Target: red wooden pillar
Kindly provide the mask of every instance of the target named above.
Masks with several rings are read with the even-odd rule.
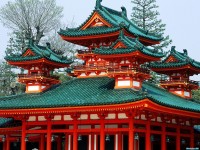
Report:
[[[118,150],[122,150],[122,134],[121,131],[118,135]]]
[[[26,144],[25,140],[26,136],[26,121],[24,118],[22,121],[22,127],[21,140],[21,150],[26,150]]]
[[[47,119],[47,139],[46,150],[51,150],[52,143],[51,138],[52,134],[51,133],[51,117]]]
[[[6,142],[3,142],[3,150],[6,150]]]
[[[180,127],[181,126],[177,127],[177,131],[176,142],[176,150],[180,150]]]
[[[194,148],[195,147],[194,143],[195,145],[194,136],[194,130],[195,129],[191,128],[190,141],[190,148]]]
[[[91,137],[91,150],[94,150],[94,134],[92,132],[90,139]]]
[[[6,140],[7,138],[6,143],[6,150],[10,150],[10,141],[9,137],[11,136],[7,135],[6,136]]]
[[[105,130],[104,132],[105,128],[105,123],[104,122],[105,116],[103,115],[100,116],[101,121],[100,126],[100,150],[105,150]]]
[[[151,142],[150,135],[151,137],[150,132],[150,122],[148,119],[146,126],[146,135],[145,139],[146,143],[146,150],[151,150]]]
[[[62,150],[62,140],[60,135],[59,134],[57,141],[57,150]]]
[[[40,150],[44,150],[45,140],[45,136],[46,135],[42,134],[40,136]]]
[[[166,150],[166,126],[164,122],[162,125],[162,129],[161,142],[162,150]]]
[[[66,132],[65,137],[65,150],[70,150],[68,149],[69,147],[69,136]]]
[[[133,120],[134,119],[132,115],[129,117],[129,150],[133,150],[134,146],[134,137],[133,134],[134,136],[133,127],[134,129],[133,124],[134,123]]]
[[[74,125],[73,138],[73,150],[78,150],[78,135],[77,131],[78,129],[78,125],[77,121],[78,117],[79,116],[75,115],[73,117],[74,124],[72,125]]]

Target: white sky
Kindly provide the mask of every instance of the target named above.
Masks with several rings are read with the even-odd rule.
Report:
[[[200,4],[200,0],[157,0],[157,4],[159,7],[158,11],[160,12],[160,17],[166,25],[166,34],[171,36],[170,37],[173,41],[172,45],[174,45],[178,51],[182,51],[183,49],[187,49],[190,57],[200,62],[200,10],[199,8]],[[56,0],[58,5],[63,6],[64,10],[63,14],[64,14],[63,22],[66,24],[74,18],[75,23],[78,25],[82,23],[90,14],[94,8],[96,0]],[[129,19],[130,18],[132,7],[131,0],[103,0],[102,5],[118,10],[122,10],[119,8],[124,5],[127,9]],[[4,54],[9,36],[8,37],[9,30],[0,24],[0,59],[2,59],[5,54]],[[6,4],[9,0],[0,0],[0,7]],[[200,81],[200,77],[199,78]]]

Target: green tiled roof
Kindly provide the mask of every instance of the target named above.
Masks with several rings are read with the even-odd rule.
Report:
[[[0,118],[0,128],[7,126],[8,126],[8,124],[12,123],[14,120],[11,118]]]
[[[194,102],[177,96],[170,93],[165,90],[155,86],[155,85],[145,82],[143,84],[143,91],[147,91],[147,94],[141,91],[137,91],[133,89],[114,89],[115,80],[111,78],[104,77],[102,78],[94,78],[78,79],[74,79],[68,82],[62,84],[52,89],[42,93],[38,94],[26,94],[14,96],[6,97],[0,97],[0,109],[17,109],[40,108],[64,107],[79,106],[94,106],[101,105],[118,104],[139,101],[145,98],[149,98],[152,101],[161,105],[189,111],[200,112],[200,103]]]
[[[51,47],[46,46],[46,47],[33,44],[34,43],[30,42],[29,43],[27,47],[23,53],[21,55],[7,56],[4,58],[8,61],[21,62],[26,61],[37,60],[42,58],[46,58],[48,60],[59,63],[64,64],[69,64],[73,62],[71,60],[67,60],[67,58],[59,55],[53,52],[54,51],[49,48]],[[35,55],[33,56],[23,56],[23,54],[24,54],[30,49]]]
[[[137,38],[131,38],[124,35],[122,31],[121,31],[119,36],[117,40],[109,47],[108,48],[106,47],[96,48],[93,52],[97,54],[106,55],[120,54],[124,54],[131,53],[138,50],[143,53],[143,54],[148,55],[155,57],[159,57],[160,58],[164,56],[164,54],[153,49],[151,49],[145,46],[141,43],[139,41]],[[126,47],[126,48],[115,48],[114,49],[115,45],[119,42],[123,43]]]
[[[96,7],[94,11],[91,14],[86,20],[83,24],[76,28],[63,30],[61,29],[58,33],[61,35],[69,36],[74,37],[90,35],[96,35],[101,34],[114,32],[121,29],[122,28],[126,30],[130,33],[136,36],[138,36],[153,40],[158,41],[162,40],[162,39],[159,35],[155,35],[144,30],[135,25],[135,24],[128,19],[126,15],[125,16],[123,12],[121,12],[102,6],[98,7]],[[101,17],[112,25],[112,27],[94,27],[88,28],[83,31],[81,28],[87,23],[94,14],[96,11]],[[122,8],[125,12],[126,11],[124,7]]]
[[[200,69],[200,62],[195,61],[195,60],[190,58],[188,55],[187,50],[183,50],[185,51],[182,53],[175,50],[175,46],[172,46],[170,53],[163,61],[159,62],[154,62],[150,63],[150,67],[153,68],[175,68],[184,66],[189,65],[190,65],[198,69]],[[166,60],[170,57],[172,56],[178,61],[172,62],[166,62]]]

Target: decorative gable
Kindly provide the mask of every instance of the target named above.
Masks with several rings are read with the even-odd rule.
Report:
[[[29,49],[23,54],[23,57],[31,56],[35,56],[35,53],[33,52]]]
[[[91,17],[87,23],[85,23],[85,25],[80,29],[84,30],[91,27],[95,27],[104,26],[111,27],[111,25],[102,17],[96,12],[95,12],[92,17]]]
[[[115,49],[120,48],[127,48],[127,46],[126,46],[121,42],[117,42],[114,46],[113,48]]]
[[[167,63],[174,62],[178,62],[178,61],[174,56],[170,56],[164,61]]]

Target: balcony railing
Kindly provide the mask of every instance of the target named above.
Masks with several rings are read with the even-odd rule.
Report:
[[[181,84],[185,83],[186,84],[191,84],[199,86],[199,81],[187,80],[161,80],[160,83],[163,84],[179,84],[179,83]]]
[[[21,79],[27,79],[40,78],[49,78],[59,80],[59,76],[53,75],[37,74],[29,74],[31,75],[25,74],[18,74],[18,78]]]
[[[85,70],[83,71],[90,70],[106,70],[107,69],[106,66],[95,66],[91,65],[93,66],[76,66],[74,67],[74,71],[82,71]]]
[[[149,74],[150,72],[150,70],[146,68],[115,68],[117,69],[113,68],[108,68],[108,73],[140,73]]]
[[[90,50],[88,49],[84,49],[86,50],[77,50],[78,54],[92,54],[94,53]]]

